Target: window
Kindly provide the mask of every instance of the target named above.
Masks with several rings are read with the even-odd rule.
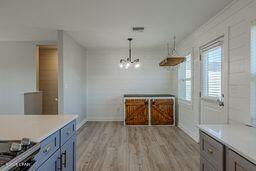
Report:
[[[179,85],[178,87],[179,91],[179,99],[191,102],[192,86],[192,78],[191,80],[192,72],[192,55],[190,54],[186,56],[186,61],[184,63],[180,64],[178,73],[179,81],[178,79]]]
[[[251,34],[251,94],[251,112],[252,124],[256,126],[256,25],[255,23],[252,27]]]
[[[222,58],[222,48],[221,44],[217,43],[218,44],[210,45],[212,46],[202,50],[202,65],[203,63],[202,70],[202,82],[203,80],[202,87],[202,95],[205,97],[216,98],[221,97],[221,78]]]

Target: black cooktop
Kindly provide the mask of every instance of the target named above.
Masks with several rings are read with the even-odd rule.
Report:
[[[11,151],[11,147],[13,143],[17,144],[21,144],[21,141],[0,141],[0,167],[4,165],[15,158],[16,157],[20,155],[35,145],[36,144],[32,142],[28,145],[21,145],[21,149],[16,151]]]

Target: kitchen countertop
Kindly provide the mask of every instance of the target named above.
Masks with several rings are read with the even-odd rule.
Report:
[[[129,97],[176,97],[174,95],[168,94],[124,94],[124,98]]]
[[[76,119],[78,115],[0,115],[0,141],[3,140],[19,140],[25,137],[30,139],[35,142],[40,142],[46,138],[50,135],[58,130],[70,122]]]
[[[246,158],[253,163],[256,164],[256,128],[250,127],[243,125],[233,125],[229,124],[231,125],[198,125],[199,129],[214,138],[228,147],[242,156]]]

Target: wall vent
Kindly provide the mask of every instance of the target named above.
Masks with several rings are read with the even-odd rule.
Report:
[[[133,27],[133,31],[136,32],[143,32],[144,31],[144,27]]]

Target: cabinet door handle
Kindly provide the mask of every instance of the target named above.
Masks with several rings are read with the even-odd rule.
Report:
[[[207,149],[208,153],[213,154],[213,150],[209,148]]]
[[[56,171],[60,170],[61,171],[62,169],[62,160],[61,156],[57,158],[57,163],[55,169]]]
[[[45,147],[43,151],[43,153],[47,153],[51,150],[51,146],[49,145]]]
[[[66,169],[67,161],[67,157],[66,150],[61,154],[62,160],[61,158],[62,162],[62,167],[63,165]],[[63,158],[64,156],[64,160]]]

